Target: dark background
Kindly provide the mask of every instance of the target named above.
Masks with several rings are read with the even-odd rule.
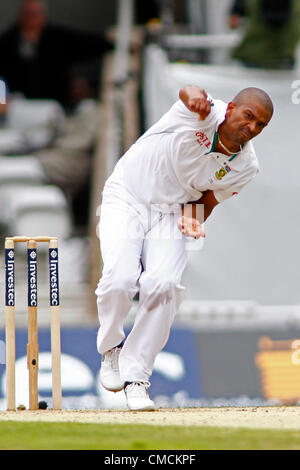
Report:
[[[118,1],[116,0],[60,0],[47,0],[45,2],[48,7],[50,21],[58,22],[62,24],[78,28],[84,30],[95,32],[103,31],[109,25],[115,24]],[[7,28],[15,19],[18,12],[20,0],[0,0],[0,32]]]
[[[117,24],[117,16],[119,1],[115,0],[44,0],[48,8],[49,20],[52,22],[58,23],[86,31],[95,32],[103,32],[108,26]],[[0,33],[15,21],[19,8],[20,0],[0,0]],[[156,0],[135,0],[135,18],[137,23],[143,24],[150,18],[158,16],[158,4]]]

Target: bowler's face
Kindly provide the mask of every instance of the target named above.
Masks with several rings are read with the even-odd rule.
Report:
[[[238,105],[234,103],[229,103],[228,108],[227,106],[226,121],[227,129],[231,136],[232,140],[242,145],[246,144],[250,140],[262,132],[269,122],[272,116],[269,110],[264,107],[260,102],[253,101],[246,104],[244,103]]]

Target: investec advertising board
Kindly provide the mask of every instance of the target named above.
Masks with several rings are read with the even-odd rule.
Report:
[[[150,395],[155,401],[157,406],[175,407],[196,406],[220,406],[225,405],[242,406],[300,402],[300,328],[290,327],[279,329],[261,329],[236,331],[189,328],[174,326],[165,349],[157,357],[151,379]],[[96,349],[97,326],[93,328],[62,328],[61,334],[62,350],[62,373],[63,407],[75,409],[95,408],[126,408],[124,392],[113,393],[105,391],[99,383],[100,357]],[[51,406],[51,392],[52,388],[50,334],[49,329],[39,328],[39,396]],[[28,375],[26,357],[27,329],[16,329],[16,403],[28,406]],[[0,331],[0,408],[5,410],[5,331]],[[276,388],[277,381],[284,375],[286,384],[284,390]]]

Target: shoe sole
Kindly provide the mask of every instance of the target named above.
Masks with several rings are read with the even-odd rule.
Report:
[[[102,386],[103,386],[104,389],[108,391],[115,392],[115,393],[120,391],[124,389],[124,385],[120,388],[109,388],[105,386],[102,382],[103,381],[100,381]]]
[[[138,408],[132,408],[128,407],[130,411],[155,411],[155,407],[150,405],[148,407]]]

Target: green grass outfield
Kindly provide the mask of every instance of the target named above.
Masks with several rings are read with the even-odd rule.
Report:
[[[300,431],[282,430],[262,430],[239,428],[199,427],[166,426],[113,424],[94,424],[74,423],[16,422],[1,422],[0,431],[0,450],[7,450],[138,450],[263,450],[300,450]]]

